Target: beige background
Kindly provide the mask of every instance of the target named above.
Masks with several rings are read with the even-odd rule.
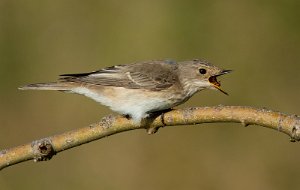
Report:
[[[204,91],[196,95],[181,107],[212,105],[242,105],[258,107],[265,107],[291,114],[300,114],[299,106],[300,82],[299,72],[300,66],[300,3],[296,0],[235,0],[178,1],[166,0],[88,1],[68,0],[53,1],[47,0],[0,0],[0,145],[0,149],[8,148],[51,135],[82,127],[95,122],[105,115],[110,114],[110,110],[82,96],[56,92],[18,91],[16,87],[29,83],[54,81],[60,73],[86,72],[117,64],[125,64],[137,61],[171,58],[178,60],[186,60],[196,58],[204,58],[221,67],[235,70],[232,74],[222,77],[223,88],[231,95],[227,97],[216,91]],[[140,189],[252,189],[294,189],[300,185],[299,143],[290,143],[288,136],[270,129],[254,126],[245,128],[238,124],[203,124],[198,126],[175,127],[161,129],[157,134],[150,136],[143,130],[122,133],[63,152],[48,162],[35,163],[31,161],[10,167],[0,172],[0,190],[27,189],[121,189],[125,190]]]

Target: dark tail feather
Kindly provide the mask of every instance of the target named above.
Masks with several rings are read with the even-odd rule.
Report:
[[[58,83],[54,82],[52,83],[39,83],[26,85],[18,88],[20,90],[51,90],[66,91],[71,90],[71,86],[65,83]]]

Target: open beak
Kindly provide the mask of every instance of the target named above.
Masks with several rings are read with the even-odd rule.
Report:
[[[216,75],[209,77],[209,81],[213,86],[214,87],[218,90],[225,94],[226,95],[228,95],[228,93],[222,90],[220,86],[222,85],[220,83],[217,79],[217,77],[231,72],[233,70],[223,70],[222,72]]]

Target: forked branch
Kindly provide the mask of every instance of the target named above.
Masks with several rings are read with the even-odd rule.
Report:
[[[156,132],[158,128],[164,126],[187,125],[193,125],[205,123],[226,122],[241,123],[245,126],[252,125],[257,125],[277,130],[290,136],[292,142],[300,141],[300,117],[296,115],[288,115],[278,112],[271,111],[266,109],[256,109],[251,107],[233,106],[217,106],[215,107],[200,107],[174,110],[158,116],[156,118],[144,120],[141,126],[132,122],[132,121],[120,116],[110,116],[103,118],[100,122],[92,124],[89,126],[38,140],[32,142],[24,145],[0,151],[0,170],[4,168],[28,160],[41,161],[51,159],[52,156],[59,152],[111,135],[122,132],[137,129],[147,129],[149,134]]]

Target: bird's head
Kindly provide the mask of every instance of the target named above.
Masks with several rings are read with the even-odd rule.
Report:
[[[184,86],[190,90],[195,92],[204,89],[208,88],[209,89],[216,89],[227,95],[229,94],[227,93],[220,88],[221,84],[216,78],[220,76],[231,72],[231,70],[227,70],[221,69],[205,61],[196,59],[192,61],[187,61],[181,62],[177,65],[179,65],[179,75]]]

